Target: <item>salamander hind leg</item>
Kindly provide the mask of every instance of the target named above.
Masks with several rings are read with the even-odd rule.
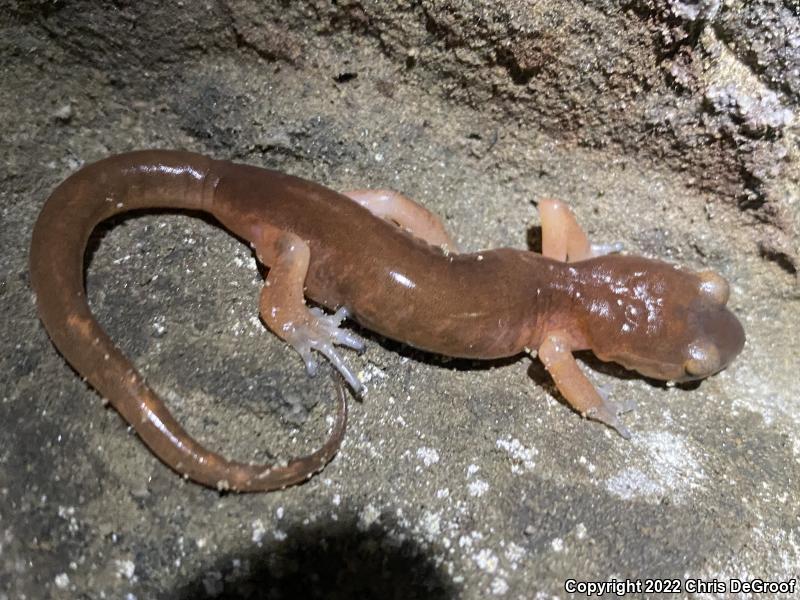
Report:
[[[420,204],[398,192],[390,190],[380,190],[360,189],[344,191],[342,194],[364,207],[378,217],[392,222],[432,245],[441,247],[449,252],[459,252],[458,246],[447,231],[441,219],[435,214]]]
[[[318,308],[309,309],[306,305],[303,291],[310,258],[310,247],[295,234],[278,230],[268,226],[262,226],[259,240],[255,247],[260,261],[269,266],[270,270],[260,296],[260,313],[264,322],[271,331],[290,344],[301,356],[310,375],[316,374],[317,366],[312,350],[322,353],[342,375],[355,393],[361,392],[361,384],[354,372],[350,369],[334,346],[341,345],[360,351],[364,349],[364,344],[356,335],[339,327],[341,323],[347,316],[346,308],[341,307],[332,315],[328,315]]]
[[[574,357],[566,337],[555,333],[547,336],[539,348],[538,356],[553,379],[559,391],[572,407],[583,416],[603,423],[614,429],[625,439],[630,439],[630,432],[619,420],[618,413],[625,411],[619,409],[602,395],[598,391],[581,370]]]
[[[558,200],[552,199],[541,199],[538,205],[542,230],[542,254],[546,257],[561,261],[574,262],[623,250],[623,246],[620,242],[608,244],[591,244],[586,234],[580,226],[568,205]]]

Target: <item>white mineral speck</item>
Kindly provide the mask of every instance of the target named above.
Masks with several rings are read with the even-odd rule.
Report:
[[[505,579],[498,577],[493,580],[490,586],[491,591],[493,595],[502,595],[506,594],[509,588],[507,581]]]
[[[534,457],[538,454],[536,448],[524,446],[517,438],[512,439],[498,439],[496,442],[496,447],[507,452],[512,460],[512,472],[517,473],[521,472],[520,464],[529,471],[534,469],[535,465]]]
[[[499,559],[490,549],[483,549],[473,556],[473,560],[477,565],[480,568],[488,573],[493,573],[498,569]]]
[[[617,473],[607,481],[606,487],[609,492],[625,500],[629,500],[642,496],[651,496],[655,497],[661,494],[663,490],[661,486],[650,478],[640,470],[635,468],[627,468]]]
[[[380,516],[380,512],[373,504],[368,504],[359,514],[358,528],[363,531],[367,530],[372,525],[377,521]]]
[[[480,479],[476,479],[468,484],[468,491],[471,496],[478,497],[482,496],[488,489],[489,487],[488,483]]]
[[[505,553],[506,558],[512,566],[515,570],[517,566],[516,564],[522,559],[525,554],[526,550],[524,548],[513,542],[510,542],[507,547]]]
[[[73,114],[73,110],[72,105],[68,103],[55,110],[53,113],[54,118],[58,121],[65,122],[63,123],[69,122],[72,118]]]
[[[613,494],[625,500],[641,499],[654,503],[660,502],[663,495],[669,495],[673,502],[680,503],[685,501],[687,494],[701,485],[706,476],[700,462],[695,455],[696,451],[683,436],[662,432],[644,432],[638,435],[636,443],[643,457],[638,466],[630,466],[617,472],[606,481],[606,489]]]
[[[69,576],[65,573],[61,573],[55,576],[55,585],[60,589],[66,589],[69,584]]]
[[[433,513],[428,511],[424,511],[420,523],[420,528],[427,539],[431,540],[440,534],[440,515],[437,513]]]
[[[428,467],[439,462],[440,457],[436,449],[427,447],[421,447],[417,449],[416,455],[418,459],[422,461],[425,466]]]
[[[117,573],[118,577],[127,579],[129,580],[133,578],[135,571],[135,564],[130,560],[117,560],[116,563],[117,569]]]
[[[252,524],[252,541],[257,544],[261,543],[266,532],[265,526],[261,520],[257,518]]]

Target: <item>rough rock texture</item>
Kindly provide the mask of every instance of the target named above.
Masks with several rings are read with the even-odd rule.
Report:
[[[110,4],[43,1],[0,3],[0,212],[0,383],[0,598],[197,598],[208,597],[473,598],[565,595],[563,580],[668,577],[790,579],[800,566],[800,386],[797,381],[800,300],[797,286],[800,161],[798,142],[800,17],[794,1],[398,2],[138,2]],[[593,379],[609,388],[612,398],[639,402],[625,421],[635,434],[629,443],[566,409],[540,366],[525,359],[486,364],[437,359],[372,336],[365,357],[348,356],[370,388],[366,400],[353,404],[346,446],[322,475],[299,487],[271,495],[226,496],[183,482],[157,462],[56,354],[36,318],[26,265],[31,226],[50,189],[82,164],[112,153],[143,147],[181,147],[293,172],[336,188],[376,186],[399,188],[441,214],[463,247],[523,246],[536,236],[533,199],[549,195],[568,199],[593,238],[625,241],[628,250],[720,272],[733,283],[732,305],[748,331],[746,351],[727,371],[692,388],[666,388],[583,356]],[[263,329],[255,314],[261,276],[248,249],[211,223],[184,215],[162,214],[121,219],[97,234],[87,274],[90,300],[103,324],[196,435],[237,458],[263,460],[306,452],[323,437],[330,390],[323,380],[306,380],[297,357]]]

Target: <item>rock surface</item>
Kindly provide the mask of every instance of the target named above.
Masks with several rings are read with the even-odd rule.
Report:
[[[261,2],[232,0],[167,4],[148,0],[115,6],[41,1],[0,4],[0,125],[5,143],[0,148],[0,306],[3,328],[0,340],[0,599],[53,597],[178,598],[226,597],[511,598],[565,596],[564,581],[667,577],[791,579],[800,566],[800,385],[797,380],[800,301],[797,284],[800,179],[797,116],[800,99],[800,16],[793,0],[532,2]],[[612,398],[639,403],[624,420],[635,435],[628,443],[563,406],[542,368],[526,358],[490,364],[440,360],[371,335],[365,356],[348,356],[370,388],[365,401],[353,404],[345,447],[327,470],[304,485],[270,495],[226,496],[183,482],[159,463],[55,352],[36,317],[27,274],[27,248],[36,213],[54,186],[81,165],[112,153],[143,147],[178,147],[285,170],[339,189],[370,186],[398,188],[440,214],[464,248],[525,247],[537,221],[532,201],[545,195],[567,199],[594,239],[624,241],[628,250],[720,272],[732,282],[732,306],[744,323],[749,343],[731,368],[693,388],[665,388],[584,356],[591,378],[610,389]],[[198,438],[246,461],[306,453],[324,436],[330,391],[323,379],[306,380],[297,357],[262,328],[256,313],[260,277],[250,250],[210,222],[184,215],[162,214],[125,218],[98,233],[86,276],[91,302],[102,323]]]

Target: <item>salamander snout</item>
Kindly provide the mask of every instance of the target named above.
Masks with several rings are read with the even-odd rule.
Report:
[[[601,360],[614,361],[645,376],[668,381],[681,382],[708,377],[726,368],[741,351],[746,340],[742,325],[727,305],[731,289],[725,278],[713,271],[691,272],[660,261],[620,255],[585,262],[585,289],[581,289],[581,309],[585,311],[588,345]]]
[[[729,286],[726,280],[712,271],[697,273],[700,280],[698,299],[694,303],[693,328],[701,334],[688,346],[686,359],[683,365],[686,375],[685,379],[694,379],[707,377],[725,368],[741,351],[744,345],[745,337],[743,327],[737,318],[725,305],[729,296]]]

